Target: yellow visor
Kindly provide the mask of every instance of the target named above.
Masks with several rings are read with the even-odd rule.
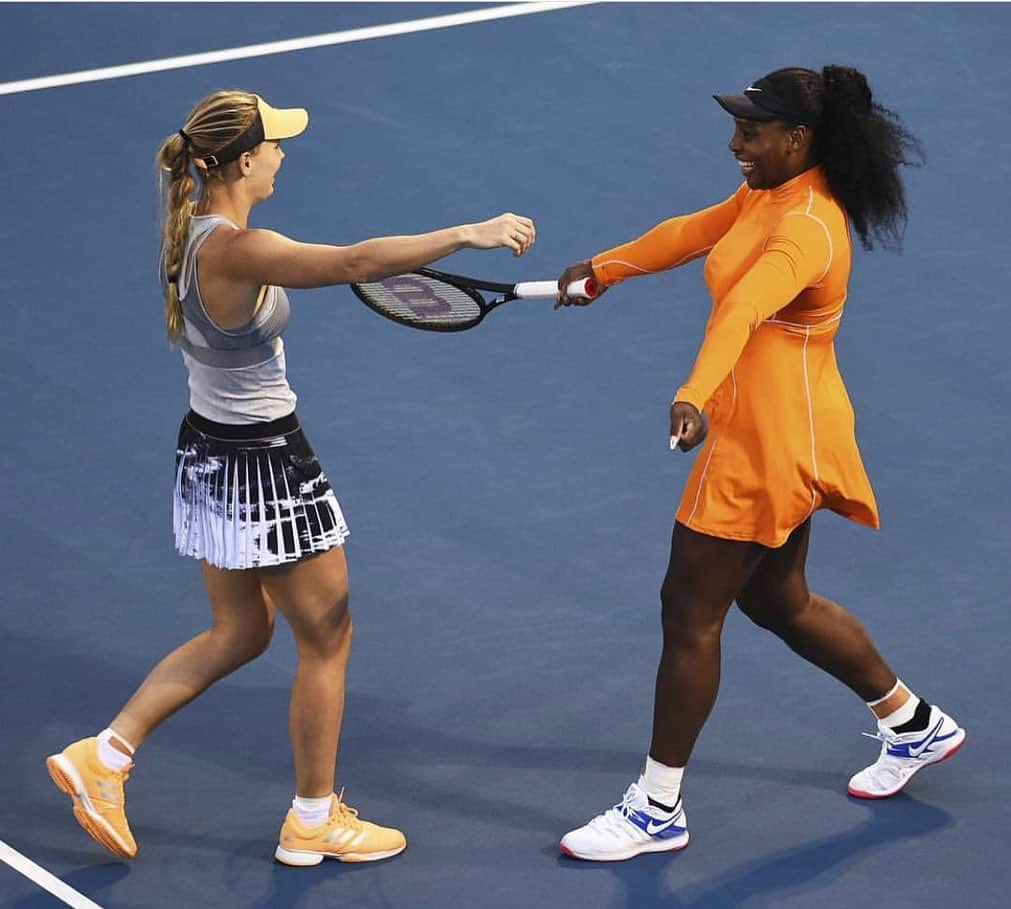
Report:
[[[267,141],[291,138],[300,134],[307,128],[309,118],[307,110],[301,108],[279,109],[273,108],[261,97],[257,95],[257,105],[263,128],[263,140]]]

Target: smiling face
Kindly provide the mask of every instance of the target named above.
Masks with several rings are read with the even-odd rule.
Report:
[[[735,129],[728,146],[740,165],[748,186],[753,189],[771,189],[786,182],[812,165],[812,132],[807,126],[786,124],[782,121],[755,121],[735,118]]]

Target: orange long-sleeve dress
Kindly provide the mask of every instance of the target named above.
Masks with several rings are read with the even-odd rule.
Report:
[[[844,308],[851,265],[851,244],[845,212],[831,194],[821,168],[815,167],[772,190],[751,190],[745,183],[728,199],[702,211],[664,221],[637,240],[596,255],[591,262],[595,276],[606,287],[632,276],[666,270],[708,253],[704,273],[714,304],[694,367],[674,399],[692,403],[709,418],[709,434],[696,459],[676,515],[678,522],[707,535],[779,547],[816,509],[827,508],[861,524],[879,527],[877,505],[856,444],[854,413],[837,365],[833,343]]]

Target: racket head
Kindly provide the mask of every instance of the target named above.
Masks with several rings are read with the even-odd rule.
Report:
[[[358,298],[375,312],[402,325],[426,331],[453,332],[466,330],[478,324],[490,309],[486,300],[474,289],[447,281],[441,273],[423,270],[389,277],[376,281],[351,284],[351,288]]]

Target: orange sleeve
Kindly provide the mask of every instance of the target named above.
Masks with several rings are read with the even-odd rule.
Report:
[[[590,261],[595,277],[605,287],[618,283],[626,278],[666,270],[685,263],[707,252],[732,226],[740,210],[740,201],[747,184],[742,184],[741,188],[732,196],[720,203],[694,213],[669,219],[659,224],[638,239],[598,254]]]
[[[797,213],[783,217],[767,240],[764,251],[751,267],[715,306],[714,313],[688,381],[675,394],[674,400],[691,403],[701,411],[715,390],[731,371],[750,337],[760,324],[791,302],[805,288],[821,280],[831,264],[832,248],[830,236],[824,224],[811,216]]]

